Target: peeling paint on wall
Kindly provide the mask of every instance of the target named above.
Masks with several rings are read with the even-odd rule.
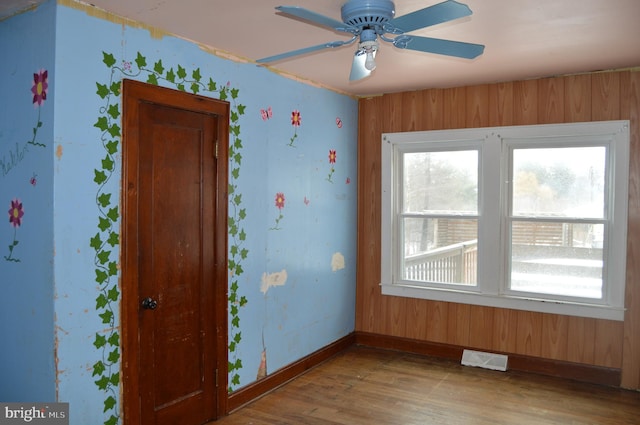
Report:
[[[271,287],[280,286],[284,286],[286,282],[288,277],[286,269],[283,269],[282,271],[269,274],[263,272],[262,278],[261,291],[264,295]]]
[[[258,380],[262,379],[266,377],[268,373],[267,370],[267,366],[266,349],[262,349],[264,350],[261,353],[261,359],[258,370],[256,378]]]
[[[337,271],[345,268],[345,261],[344,257],[341,253],[337,252],[333,254],[331,262],[332,271],[335,272]]]
[[[81,3],[74,0],[57,0],[58,4],[83,11],[89,16],[95,17],[107,21],[129,27],[144,29],[148,30],[151,37],[155,39],[161,39],[166,36],[175,36],[172,34],[155,27],[117,15],[99,8],[90,4]]]

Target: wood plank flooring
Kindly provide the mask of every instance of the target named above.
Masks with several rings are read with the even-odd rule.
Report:
[[[285,424],[324,425],[422,425],[430,424],[472,425],[566,425],[607,425],[640,424],[640,392],[630,391],[510,371],[502,372],[463,366],[454,362],[399,352],[353,346],[303,375],[212,424],[221,425],[268,425]]]

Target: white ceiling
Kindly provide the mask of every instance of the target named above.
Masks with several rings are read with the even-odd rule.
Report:
[[[421,89],[471,85],[640,66],[640,0],[458,0],[471,8],[473,16],[409,33],[430,37],[485,44],[484,54],[473,60],[468,60],[398,49],[387,43],[382,44],[376,58],[377,68],[368,79],[350,83],[348,79],[355,44],[321,51],[271,64],[272,69],[339,91],[360,96]],[[347,35],[276,14],[275,7],[281,5],[299,6],[341,21],[340,9],[345,0],[179,0],[89,0],[94,6],[206,46],[220,53],[248,61],[330,41],[349,39]],[[396,17],[438,3],[443,0],[396,0]],[[40,0],[0,0],[0,19],[9,15]]]

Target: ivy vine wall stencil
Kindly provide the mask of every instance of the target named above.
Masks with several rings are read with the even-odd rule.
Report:
[[[114,174],[121,142],[120,99],[122,78],[132,78],[156,85],[163,84],[182,91],[188,91],[194,94],[200,93],[230,102],[229,185],[228,189],[229,203],[228,231],[229,255],[228,261],[229,275],[229,312],[230,316],[229,339],[229,392],[240,383],[239,372],[243,365],[237,354],[237,346],[242,338],[240,330],[240,310],[247,302],[247,298],[238,294],[238,279],[243,273],[243,263],[249,254],[244,245],[246,235],[243,225],[246,215],[242,197],[237,185],[242,159],[243,142],[240,137],[239,117],[245,113],[245,106],[237,102],[239,91],[231,87],[230,81],[225,84],[216,83],[212,78],[204,79],[199,68],[189,71],[181,65],[167,69],[160,59],[149,65],[146,57],[138,51],[135,59],[118,61],[111,53],[103,52],[103,62],[110,71],[108,81],[96,83],[97,94],[102,100],[98,118],[94,126],[101,131],[100,140],[104,149],[104,155],[99,168],[94,169],[94,180],[97,185],[96,200],[98,211],[97,233],[89,241],[94,251],[95,279],[100,289],[96,299],[96,308],[103,324],[107,325],[107,331],[95,333],[94,345],[99,352],[100,358],[93,365],[93,379],[100,390],[104,391],[105,397],[104,401],[105,425],[116,425],[119,420],[118,398],[120,393],[119,386],[120,334],[115,320],[120,296],[117,279],[118,273],[116,246],[120,243],[116,229],[120,216],[118,204],[119,194],[109,192],[107,184]]]

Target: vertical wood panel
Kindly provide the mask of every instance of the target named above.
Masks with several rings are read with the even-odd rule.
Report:
[[[489,350],[493,350],[494,332],[494,318],[495,308],[471,305],[470,307],[469,320],[469,346],[479,349]]]
[[[591,75],[587,74],[583,75],[571,76],[566,77],[564,87],[565,91],[564,95],[565,99],[564,105],[565,109],[564,113],[566,122],[585,122],[591,120],[592,105],[591,86]]]
[[[406,310],[407,298],[400,297],[382,296],[381,307],[382,309],[379,313],[380,318],[382,318],[382,330],[380,333],[387,335],[403,337],[406,336],[407,319]]]
[[[509,309],[495,309],[494,316],[494,331],[492,349],[497,351],[509,353],[516,353],[517,349],[516,344],[517,340],[516,338],[517,332],[518,316],[517,311]]]
[[[452,129],[465,128],[466,126],[465,120],[466,116],[466,90],[463,86],[456,88],[443,89],[443,103],[442,107],[444,112],[443,127],[446,129]]]
[[[465,122],[466,126],[472,128],[485,127],[489,126],[489,85],[480,85],[478,86],[467,86],[465,95],[466,99],[466,115]]]
[[[541,343],[542,315],[541,313],[525,311],[517,311],[517,318],[516,351],[520,354],[539,357],[541,354]]]
[[[405,337],[418,340],[426,340],[427,336],[428,310],[426,301],[419,299],[408,299],[406,303],[407,315]]]
[[[560,77],[555,78],[549,78],[543,79],[538,82],[538,124],[564,123],[564,97],[565,93],[564,88],[564,79]]]
[[[447,343],[460,346],[469,346],[469,325],[470,305],[462,304],[450,303],[448,307],[447,324]]]
[[[358,178],[358,226],[365,230],[357,233],[358,256],[356,265],[358,283],[356,287],[356,330],[372,333],[377,322],[377,315],[381,307],[380,303],[379,288],[376,282],[380,282],[380,270],[375,266],[380,264],[380,223],[378,194],[380,190],[380,143],[376,143],[384,129],[383,125],[385,121],[382,98],[363,99],[359,103]]]
[[[424,110],[423,112],[422,92],[418,91],[400,93],[401,99],[402,114],[401,119],[401,131],[408,132],[421,130],[421,125],[423,118]]]
[[[498,126],[511,126],[514,122],[514,96],[513,83],[497,83],[489,86],[489,126],[493,127]]]
[[[386,312],[387,308],[387,297],[381,297],[376,295],[371,304],[377,311],[376,317],[370,322],[369,332],[381,334],[386,335],[387,333],[386,329],[387,321],[387,315],[381,312]]]
[[[620,119],[620,73],[597,73],[592,75],[592,119],[596,121]]]
[[[569,321],[567,316],[559,315],[546,314],[542,316],[541,343],[541,357],[562,360],[566,359],[568,350],[568,345],[567,341]]]
[[[429,341],[443,343],[447,343],[447,329],[448,307],[448,303],[439,301],[427,301],[427,308],[428,311],[427,316],[427,336]]]
[[[439,130],[444,128],[444,112],[443,108],[444,100],[444,91],[440,89],[425,90],[423,98],[426,122],[423,128],[425,130]]]
[[[514,83],[514,113],[513,111],[515,125],[519,125],[538,124],[538,93],[537,80],[528,80],[526,81],[519,81]]]
[[[595,346],[596,342],[595,337],[596,319],[577,317],[570,317],[568,322],[567,349],[567,360],[571,362],[590,364],[594,364],[595,352]]]
[[[397,132],[404,131],[402,127],[403,121],[403,97],[402,93],[395,93],[383,97],[387,110],[385,117],[387,118],[386,132]],[[380,138],[378,138],[378,143],[380,143]]]
[[[626,388],[640,388],[640,247],[640,72],[634,72],[629,75],[625,72],[622,87],[623,93],[627,94],[627,99],[622,105],[624,112],[623,118],[630,118],[630,135],[631,139],[628,222],[627,257],[627,271],[625,301],[626,310],[624,324],[622,386]]]
[[[595,345],[594,364],[606,367],[620,368],[622,363],[622,344],[619,342],[623,340],[624,326],[622,322],[605,320],[600,320],[596,322],[596,338],[597,344]]]

